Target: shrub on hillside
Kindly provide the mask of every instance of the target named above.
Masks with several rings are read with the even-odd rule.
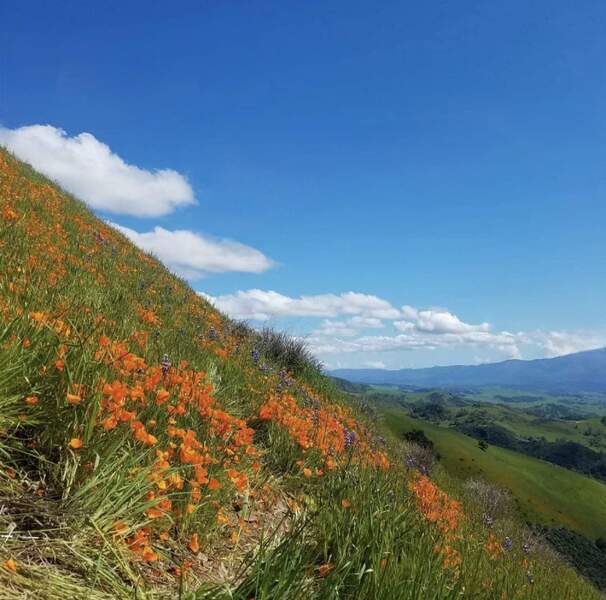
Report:
[[[256,334],[256,349],[261,355],[285,369],[295,374],[299,374],[309,370],[318,371],[322,371],[322,363],[312,354],[304,339],[293,337],[283,332],[278,332],[270,328],[265,328]]]
[[[416,444],[433,452],[434,444],[425,434],[424,430],[418,429],[414,429],[404,433],[403,437],[409,442]]]
[[[407,447],[405,453],[405,462],[408,467],[417,470],[424,475],[430,475],[434,465],[436,458],[431,447],[419,445],[418,443],[410,442]]]
[[[491,519],[500,518],[504,516],[510,511],[511,505],[511,494],[506,490],[497,486],[481,480],[475,479],[470,479],[465,482],[465,489],[469,496],[471,501],[479,506],[482,514],[489,515]]]

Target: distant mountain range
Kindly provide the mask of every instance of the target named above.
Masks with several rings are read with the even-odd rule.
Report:
[[[524,360],[508,360],[503,362],[464,366],[453,366],[395,370],[375,369],[335,369],[328,374],[356,383],[398,385],[420,387],[438,387],[462,389],[498,386],[502,387],[570,393],[589,392],[606,392],[606,347],[548,359]]]

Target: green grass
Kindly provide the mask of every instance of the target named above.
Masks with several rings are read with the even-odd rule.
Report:
[[[487,416],[491,424],[500,425],[519,438],[544,438],[552,442],[562,439],[573,441],[596,451],[606,451],[606,425],[601,421],[606,405],[603,398],[596,394],[573,402],[569,396],[559,396],[502,389],[486,390],[471,394],[454,394],[442,390],[422,391],[406,391],[395,387],[374,385],[368,393],[377,404],[398,406],[398,402],[403,401],[410,405],[429,401],[432,394],[437,392],[443,396],[448,413],[439,425],[447,426],[461,408],[450,400],[454,397],[465,400],[468,404],[462,408],[471,415],[481,413]],[[541,417],[528,411],[546,403],[553,404],[560,404],[579,413],[580,418],[575,420]],[[517,402],[507,403],[497,399],[498,394],[514,397],[534,395],[536,402]]]
[[[486,402],[499,404],[505,402],[497,396],[504,396],[512,398],[529,398],[528,400],[512,402],[513,407],[525,408],[534,407],[540,404],[559,404],[577,410],[582,413],[589,412],[602,416],[606,415],[606,393],[584,393],[577,395],[557,394],[546,392],[524,391],[507,388],[486,388],[484,389],[462,394],[466,398],[478,402]]]
[[[493,424],[501,425],[519,437],[525,438],[536,437],[543,437],[550,441],[555,441],[561,439],[566,439],[599,451],[606,450],[606,426],[601,421],[601,417],[596,417],[577,420],[552,419],[542,418],[524,412],[518,409],[502,405],[482,405],[482,409],[489,415]],[[590,429],[593,435],[583,435]],[[595,439],[595,444],[590,442]]]
[[[492,446],[486,451],[479,450],[477,440],[455,431],[412,418],[403,411],[390,409],[385,412],[385,423],[391,432],[399,436],[412,429],[423,429],[434,444],[444,466],[449,472],[461,478],[480,477],[510,489],[518,502],[523,516],[529,520],[551,524],[562,524],[593,539],[606,534],[606,485],[572,471],[508,450]]]

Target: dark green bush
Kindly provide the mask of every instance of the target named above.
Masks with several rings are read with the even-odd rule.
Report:
[[[322,371],[322,363],[312,353],[304,339],[291,336],[283,332],[277,332],[270,328],[265,328],[256,334],[255,346],[258,351],[263,357],[278,365],[296,375],[308,371]]]

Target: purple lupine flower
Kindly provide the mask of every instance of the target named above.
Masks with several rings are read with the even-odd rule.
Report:
[[[252,360],[254,364],[254,365],[258,365],[260,358],[260,357],[259,353],[257,349],[253,349],[251,353]]]
[[[291,381],[286,370],[283,369],[279,371],[280,382],[280,386],[283,387],[287,387],[290,385]]]
[[[306,407],[318,409],[320,406],[320,402],[315,398],[306,393],[304,398],[303,401],[304,406]]]
[[[169,371],[171,366],[171,362],[169,358],[168,354],[164,354],[161,363],[163,376],[166,377]]]
[[[528,554],[530,551],[530,546],[528,543],[524,543],[522,546],[522,549],[524,553]]]
[[[416,461],[414,457],[409,455],[407,455],[405,459],[405,464],[410,468],[416,468]]]
[[[346,427],[344,427],[344,443],[345,449],[348,449],[353,446],[356,442],[356,435],[355,431],[351,430],[350,430]]]
[[[513,541],[508,535],[503,541],[502,545],[503,549],[503,550],[508,552],[512,550],[513,546]]]
[[[217,337],[217,333],[215,329],[211,327],[208,332],[208,338],[211,340],[216,340],[218,336]]]
[[[492,527],[494,521],[493,520],[492,516],[487,513],[484,513],[483,518],[484,525],[489,528]]]

